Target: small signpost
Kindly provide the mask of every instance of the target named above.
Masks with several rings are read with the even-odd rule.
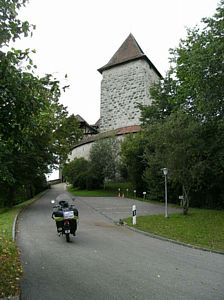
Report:
[[[181,195],[179,197],[180,202],[180,206],[183,206],[184,197],[185,196]]]
[[[132,216],[133,216],[132,220],[132,224],[135,225],[136,225],[136,205],[133,205],[132,208]]]

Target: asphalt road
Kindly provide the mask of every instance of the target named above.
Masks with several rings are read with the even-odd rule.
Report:
[[[21,255],[24,271],[21,300],[79,300],[142,299],[197,299],[224,300],[224,256],[208,252],[190,248],[146,236],[122,226],[115,225],[111,220],[118,220],[130,214],[133,200],[116,198],[77,198],[76,205],[80,214],[80,220],[77,234],[70,243],[66,243],[65,237],[57,237],[55,223],[51,218],[52,207],[50,200],[55,198],[59,194],[64,192],[62,185],[57,185],[41,198],[23,212],[19,217],[18,224],[17,243],[21,251]],[[162,206],[153,206],[140,202],[134,202],[137,206],[137,212],[155,212],[164,211]]]

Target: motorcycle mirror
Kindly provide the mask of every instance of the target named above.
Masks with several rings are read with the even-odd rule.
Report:
[[[54,204],[55,202],[55,200],[51,200],[51,203]]]

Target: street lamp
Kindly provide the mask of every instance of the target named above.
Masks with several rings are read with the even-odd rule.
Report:
[[[165,178],[165,215],[166,219],[168,217],[168,213],[167,200],[167,178],[168,170],[167,168],[163,168],[162,170]]]

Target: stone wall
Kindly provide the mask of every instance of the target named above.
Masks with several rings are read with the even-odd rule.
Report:
[[[87,160],[89,160],[90,152],[91,148],[96,141],[101,140],[99,139],[104,137],[99,135],[96,135],[94,139],[94,136],[89,139],[88,142],[84,140],[80,142],[77,146],[73,148],[72,152],[68,155],[68,160],[67,162],[74,160],[76,158],[83,158]],[[118,134],[117,136],[116,134],[110,135],[112,134],[105,135],[104,139],[105,138],[114,138],[119,142],[123,141],[125,137],[125,135],[131,133],[133,134],[139,131],[141,129],[136,129],[135,127],[135,130],[130,131],[127,129],[123,129],[124,133],[123,134],[119,133]]]
[[[146,60],[142,59],[128,62],[124,64],[116,66],[110,69],[103,71],[103,78],[101,82],[101,91],[100,132],[103,132],[127,126],[136,125],[140,125],[140,111],[137,106],[138,102],[144,105],[150,105],[151,101],[149,91],[151,85],[159,80],[157,73],[150,67]]]
[[[90,150],[92,146],[93,142],[88,142],[90,143],[85,143],[81,144],[74,148],[68,157],[68,161],[72,161],[73,160],[76,158],[83,158],[87,160],[89,159],[89,156]]]

